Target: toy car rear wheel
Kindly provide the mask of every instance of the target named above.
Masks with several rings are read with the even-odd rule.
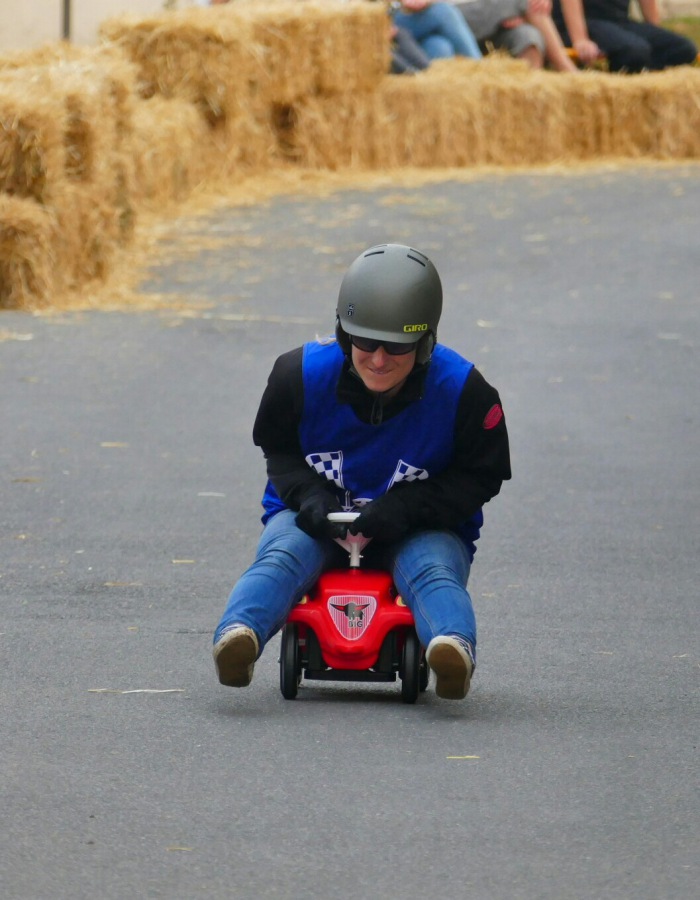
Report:
[[[412,627],[406,633],[403,646],[401,671],[402,675],[402,702],[407,703],[415,703],[418,697],[420,688],[420,645],[415,631]]]
[[[297,625],[288,623],[283,627],[281,641],[280,664],[280,687],[282,695],[286,699],[291,700],[296,698],[301,677],[300,653],[299,653]]]
[[[419,676],[419,688],[420,692],[425,692],[429,684],[430,676],[430,670],[424,653],[421,657],[419,669],[420,669]]]

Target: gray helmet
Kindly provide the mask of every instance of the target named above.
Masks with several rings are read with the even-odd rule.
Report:
[[[435,266],[423,253],[402,244],[385,244],[368,248],[351,264],[341,283],[337,307],[336,332],[342,347],[347,353],[349,342],[345,334],[403,343],[416,343],[423,338],[421,361],[428,359],[437,337],[437,329],[442,309],[442,285]]]

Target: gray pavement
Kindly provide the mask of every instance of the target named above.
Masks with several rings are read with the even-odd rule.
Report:
[[[179,312],[83,313],[42,319],[10,311],[0,315],[0,895],[9,900],[160,898],[525,898],[689,898],[700,880],[698,542],[700,168],[688,167],[486,177],[478,182],[344,191],[322,199],[286,198],[176,223],[143,288],[210,304]],[[278,689],[277,639],[265,651],[250,689],[238,692],[217,685],[210,656],[210,638],[234,579],[253,554],[264,468],[249,434],[260,394],[275,355],[330,328],[341,272],[366,245],[387,240],[407,242],[430,254],[443,277],[447,300],[440,338],[471,358],[501,392],[511,432],[514,479],[489,507],[471,582],[480,627],[479,670],[465,703],[441,702],[430,689],[414,707],[401,704],[397,686],[303,685],[296,702],[284,701]]]

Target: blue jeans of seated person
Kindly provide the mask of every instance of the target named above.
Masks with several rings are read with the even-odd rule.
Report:
[[[331,540],[315,540],[297,527],[294,512],[285,509],[271,518],[263,530],[254,562],[243,574],[233,589],[214,637],[215,644],[224,629],[233,624],[245,624],[258,635],[261,650],[284,623],[291,609],[314,584],[322,572],[330,568],[347,566],[347,552]],[[419,640],[424,647],[437,635],[455,634],[465,638],[476,648],[476,622],[470,596],[466,588],[471,564],[469,551],[457,535],[449,531],[426,531],[414,534],[394,545],[371,544],[362,552],[368,567],[384,568],[391,572],[396,586],[413,615]]]
[[[480,59],[482,55],[476,39],[461,13],[449,3],[437,2],[420,11],[411,14],[398,11],[393,13],[393,20],[396,25],[408,31],[431,59],[448,58],[457,55]]]

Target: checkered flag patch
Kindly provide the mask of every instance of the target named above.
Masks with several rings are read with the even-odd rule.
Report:
[[[426,469],[413,466],[400,459],[391,482],[391,486],[402,481],[426,480],[430,475]]]
[[[343,456],[342,451],[314,453],[310,454],[305,457],[307,464],[311,466],[316,472],[331,481],[335,483],[338,487],[343,488],[342,473],[342,468]]]

